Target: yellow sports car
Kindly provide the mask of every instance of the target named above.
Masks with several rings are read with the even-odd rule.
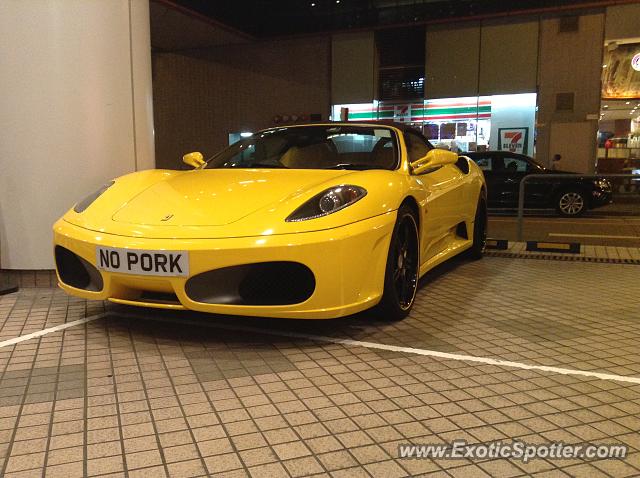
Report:
[[[419,132],[401,125],[376,122],[311,124],[268,129],[246,137],[205,162],[201,153],[189,153],[182,159],[195,169],[187,171],[153,170],[137,172],[114,179],[76,205],[54,224],[54,253],[59,284],[66,292],[80,297],[148,307],[184,309],[223,314],[289,318],[337,318],[377,306],[377,315],[392,321],[406,317],[414,301],[419,278],[436,265],[465,250],[472,257],[481,257],[486,241],[486,190],[482,171],[469,158],[432,147]]]

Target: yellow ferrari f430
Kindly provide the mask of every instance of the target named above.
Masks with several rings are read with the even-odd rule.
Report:
[[[393,321],[405,317],[413,305],[419,278],[434,266],[464,251],[476,259],[482,255],[486,240],[486,188],[482,171],[469,159],[446,150],[434,149],[420,133],[403,125],[371,122],[311,124],[267,129],[246,137],[205,162],[201,153],[189,153],[182,159],[194,169],[188,171],[160,170],[141,171],[114,179],[76,205],[54,224],[54,254],[59,285],[68,293],[79,297],[140,306],[251,316],[316,319],[341,317],[375,307],[376,315]]]

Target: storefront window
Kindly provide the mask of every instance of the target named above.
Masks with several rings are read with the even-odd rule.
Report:
[[[345,120],[350,121],[370,121],[378,119],[378,101],[371,102],[373,103],[353,104],[343,104],[333,105],[331,115],[331,121],[337,121]]]
[[[475,151],[488,149],[490,131],[491,97],[463,97],[457,98],[425,100],[425,135],[436,145],[458,151]]]
[[[640,170],[640,43],[631,42],[613,41],[605,45],[602,69],[602,98],[598,132],[597,171],[601,173],[633,173]]]
[[[400,122],[411,125],[422,132],[436,146],[461,152],[491,150],[505,150],[534,156],[536,105],[537,94],[532,93],[454,98],[426,100],[422,102],[398,103],[376,102],[369,104],[347,105],[333,105],[332,120],[339,120],[346,117],[350,121],[387,120]]]
[[[602,95],[603,99],[636,99],[640,98],[640,43],[627,43],[611,42],[605,46],[605,50],[603,63],[602,86]]]

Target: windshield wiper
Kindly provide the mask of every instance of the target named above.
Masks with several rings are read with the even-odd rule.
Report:
[[[335,169],[356,170],[380,169],[382,169],[374,165],[368,164],[341,163],[325,169]]]

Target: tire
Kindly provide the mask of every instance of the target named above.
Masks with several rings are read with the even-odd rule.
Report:
[[[478,202],[475,215],[474,222],[473,240],[472,245],[467,251],[467,257],[473,260],[478,260],[482,258],[486,247],[487,239],[487,227],[488,219],[486,201],[481,197]]]
[[[584,193],[582,191],[574,190],[564,190],[556,196],[556,210],[559,215],[565,217],[579,217],[587,210],[587,200]]]
[[[386,265],[383,296],[375,311],[379,318],[386,321],[397,321],[403,319],[409,314],[414,302],[418,284],[419,274],[419,233],[415,214],[409,206],[404,205],[399,209],[390,244]]]

